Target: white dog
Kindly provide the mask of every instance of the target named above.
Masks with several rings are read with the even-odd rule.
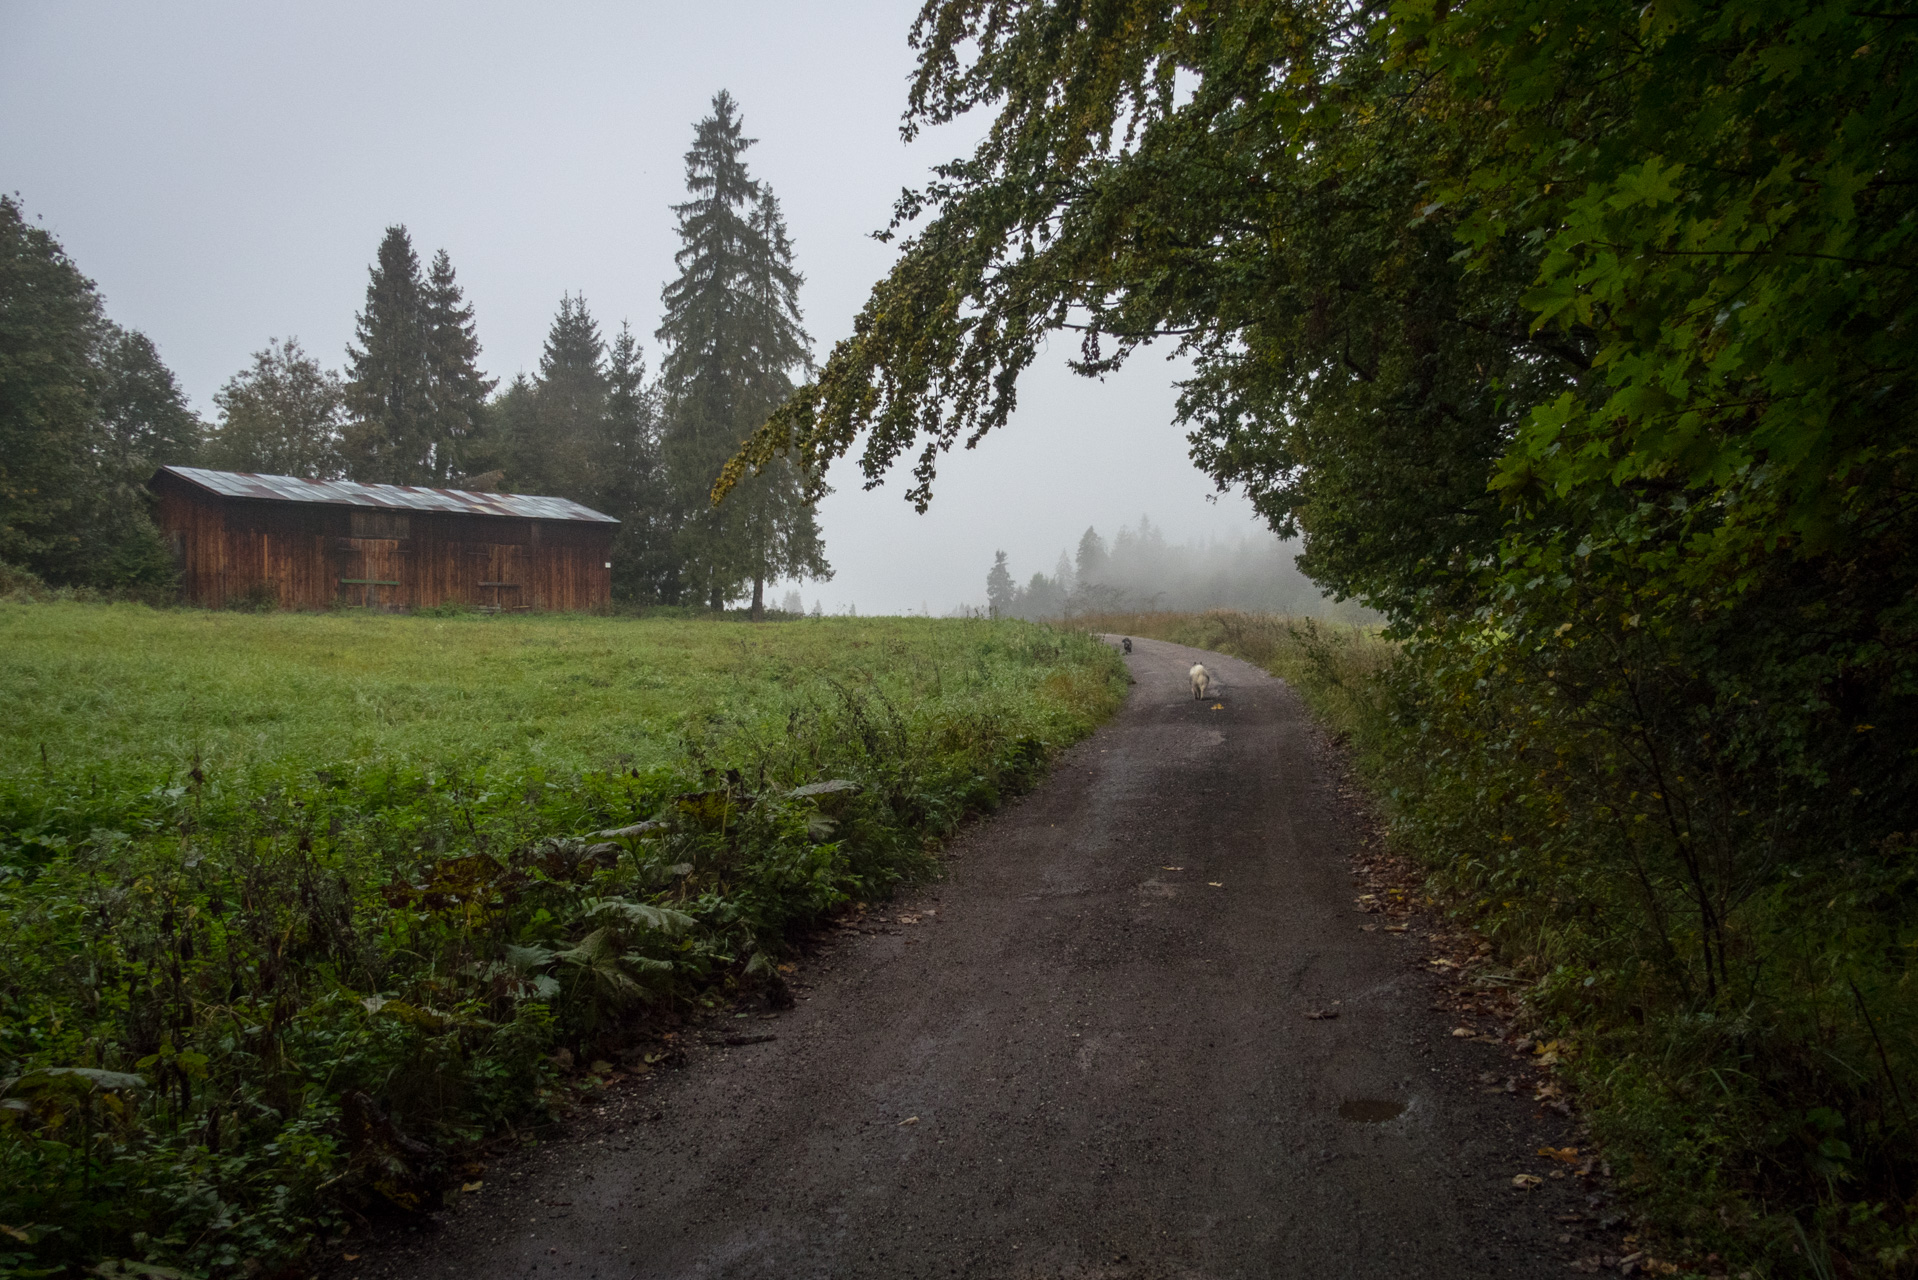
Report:
[[[1203,664],[1194,664],[1189,671],[1189,675],[1195,700],[1206,698],[1212,679],[1211,675]]]

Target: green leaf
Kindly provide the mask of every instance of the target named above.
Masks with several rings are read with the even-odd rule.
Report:
[[[148,1082],[139,1074],[116,1072],[87,1068],[41,1068],[0,1083],[0,1094],[27,1095],[56,1092],[70,1094],[83,1094],[96,1091],[115,1092],[144,1088]],[[203,1066],[205,1058],[195,1054]]]
[[[628,921],[656,931],[667,937],[679,936],[692,929],[697,922],[694,917],[680,911],[625,899],[605,898],[589,900],[582,905],[582,915],[588,918],[605,913],[614,913]]]

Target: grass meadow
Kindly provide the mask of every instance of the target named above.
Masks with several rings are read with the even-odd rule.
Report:
[[[0,757],[9,783],[46,773],[162,778],[185,775],[192,767],[239,773],[376,761],[580,769],[649,767],[673,760],[682,736],[763,716],[798,685],[817,692],[837,682],[911,697],[980,691],[978,657],[994,651],[986,623],[826,618],[778,623],[643,620],[555,615],[420,617],[367,613],[312,614],[157,611],[136,606],[0,605]]]
[[[57,602],[0,604],[0,1275],[253,1275],[297,1265],[310,1248],[371,1214],[425,1210],[457,1191],[481,1142],[526,1129],[615,1068],[646,1071],[648,1035],[743,992],[781,998],[780,966],[798,934],[826,916],[933,871],[936,845],[963,820],[1034,784],[1054,750],[1088,733],[1121,699],[1126,678],[1112,650],[1084,636],[1017,622],[833,618],[771,623],[583,617],[242,614]]]

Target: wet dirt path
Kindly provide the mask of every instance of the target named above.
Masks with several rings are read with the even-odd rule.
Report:
[[[334,1273],[346,1277],[1008,1277],[1524,1277],[1561,1275],[1578,1250],[1559,1244],[1553,1211],[1583,1207],[1569,1182],[1515,1190],[1538,1145],[1567,1141],[1567,1122],[1481,1086],[1479,1074],[1511,1063],[1501,1046],[1454,1040],[1423,967],[1418,935],[1362,931],[1348,859],[1360,821],[1337,797],[1330,753],[1290,689],[1245,663],[1167,644],[1135,641],[1132,697],[1109,725],[1062,756],[1039,789],[956,841],[946,880],[801,965],[801,1004],[776,1019],[729,1020],[715,1032],[775,1039],[697,1052],[688,1066],[616,1088],[562,1140],[502,1163],[431,1230],[374,1250]],[[1200,656],[1222,677],[1216,697],[1193,700],[1185,671]]]

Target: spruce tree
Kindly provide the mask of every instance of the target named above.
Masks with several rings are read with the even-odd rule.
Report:
[[[1097,534],[1096,529],[1089,526],[1080,539],[1076,554],[1076,580],[1079,585],[1088,586],[1103,580],[1106,574],[1109,560],[1109,553],[1103,538]],[[1070,565],[1062,551],[1061,556],[1061,578],[1065,577]]]
[[[614,594],[621,599],[654,602],[678,597],[677,563],[672,550],[672,525],[668,516],[658,460],[658,397],[655,389],[647,384],[643,352],[629,324],[623,323],[607,354],[605,417],[605,480],[600,491],[601,509],[623,521],[614,543]]]
[[[813,507],[805,498],[803,478],[790,458],[778,455],[736,488],[726,501],[737,502],[744,567],[752,582],[751,611],[754,621],[763,618],[765,583],[781,577],[831,577]],[[800,368],[811,371],[809,340],[801,327],[797,295],[802,278],[793,267],[792,245],[776,197],[762,183],[752,224],[764,253],[751,261],[747,280],[750,315],[760,330],[758,350],[797,352]],[[741,424],[743,442],[794,389],[787,371],[792,365],[765,364],[756,369],[749,420]]]
[[[665,399],[661,449],[683,590],[717,610],[751,585],[755,618],[762,615],[765,582],[781,577],[830,577],[812,511],[803,501],[800,475],[783,457],[736,487],[724,505],[714,509],[709,494],[727,460],[792,390],[791,372],[809,365],[810,351],[796,299],[802,279],[792,264],[792,248],[775,198],[748,174],[742,154],[754,141],[744,137],[733,99],[723,90],[713,99],[713,113],[696,126],[694,145],[685,156],[689,201],[675,206],[682,246],[675,258],[681,275],[664,289],[665,316],[656,337],[666,346],[662,370]]]
[[[446,250],[436,252],[424,288],[424,315],[428,386],[426,483],[437,485],[453,483],[469,468],[468,455],[482,428],[487,397],[496,384],[478,369],[479,345],[472,306],[465,299]]]
[[[468,451],[468,466],[475,471],[497,470],[501,476],[498,488],[511,492],[540,493],[537,410],[537,392],[533,380],[522,371],[490,400],[485,409],[484,428],[473,448]]]
[[[370,272],[364,308],[357,318],[356,345],[348,349],[346,402],[351,421],[344,448],[350,476],[359,481],[405,484],[431,483],[434,478],[434,422],[431,361],[429,357],[426,285],[406,227],[389,226]]]
[[[595,396],[604,394],[606,345],[582,295],[563,295],[543,347],[540,364],[540,378],[543,385],[577,391],[591,390]]]
[[[987,575],[986,581],[989,616],[993,618],[1009,617],[1016,598],[1017,588],[1009,570],[1007,553],[1002,550],[996,552],[994,562]]]
[[[545,340],[535,385],[534,437],[518,442],[519,480],[535,482],[538,491],[563,496],[592,505],[601,499],[606,467],[607,376],[604,341],[582,295],[564,295]]]

